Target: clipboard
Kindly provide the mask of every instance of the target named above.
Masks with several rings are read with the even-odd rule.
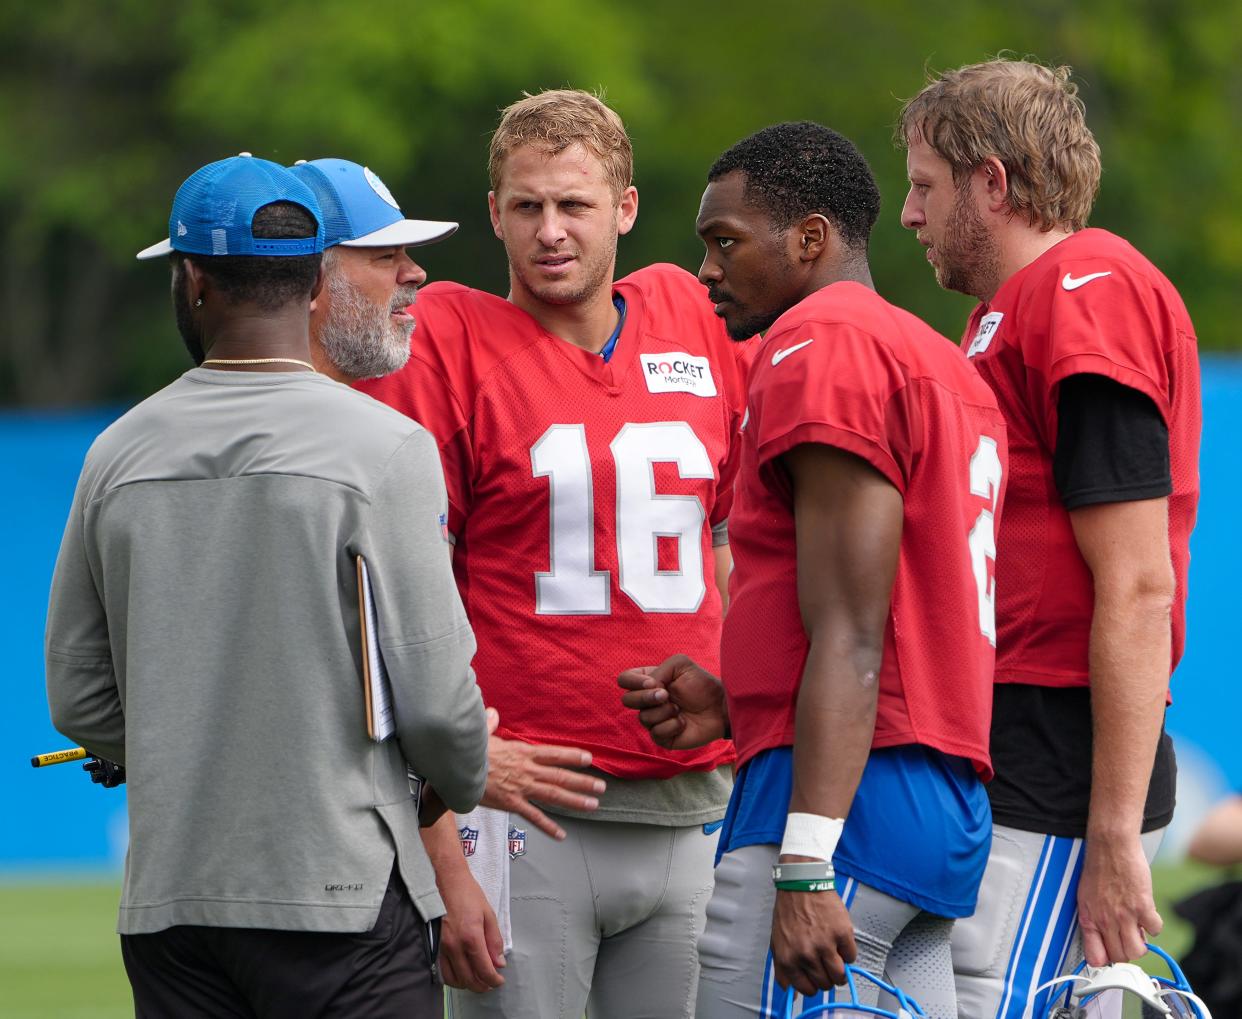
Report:
[[[359,601],[363,675],[363,688],[368,736],[375,742],[383,742],[391,737],[395,731],[395,723],[390,682],[379,645],[378,622],[374,597],[365,558],[358,554],[356,560]]]

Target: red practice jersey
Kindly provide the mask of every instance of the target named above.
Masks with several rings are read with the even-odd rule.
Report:
[[[1059,687],[1088,685],[1088,643],[1093,610],[1093,583],[1053,480],[1053,456],[1056,447],[1058,386],[1066,377],[1083,373],[1105,376],[1145,394],[1154,402],[1168,427],[1173,491],[1169,499],[1169,541],[1177,584],[1172,620],[1172,670],[1186,643],[1184,613],[1190,537],[1198,504],[1198,450],[1202,422],[1196,337],[1185,306],[1171,283],[1131,245],[1107,231],[1087,228],[1062,241],[1004,282],[991,302],[976,308],[962,342],[975,367],[994,391],[1007,423],[1012,466],[1003,525],[999,533],[997,681]]]
[[[953,344],[913,316],[893,306],[862,285],[844,281],[815,292],[777,320],[754,357],[731,536],[734,563],[722,650],[724,681],[740,764],[767,748],[793,745],[796,701],[809,648],[798,605],[793,495],[788,475],[775,460],[794,446],[810,442],[836,447],[863,458],[898,488],[904,499],[903,530],[880,671],[874,747],[922,744],[972,761],[980,774],[990,778],[989,736],[994,645],[994,522],[1001,512],[1006,462],[1005,428],[993,396]]]
[[[672,265],[654,265],[614,283],[614,293],[625,299],[625,324],[609,362],[545,331],[531,316],[502,298],[455,284],[436,283],[419,291],[411,360],[401,372],[359,387],[425,425],[438,439],[445,471],[459,585],[479,645],[474,665],[486,703],[500,711],[500,736],[530,742],[572,745],[591,751],[596,767],[624,779],[664,778],[689,770],[710,770],[733,759],[727,740],[693,751],[663,751],[620,700],[617,673],[684,652],[710,667],[719,661],[721,601],[714,579],[713,530],[724,540],[745,399],[745,345],[731,342],[695,277]]]

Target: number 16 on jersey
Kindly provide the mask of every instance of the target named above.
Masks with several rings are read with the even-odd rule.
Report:
[[[599,507],[615,513],[619,588],[644,612],[694,613],[698,610],[706,593],[702,544],[706,512],[698,496],[656,493],[653,466],[656,462],[673,463],[682,479],[713,479],[715,475],[708,451],[688,423],[676,421],[624,424],[610,443],[616,478],[616,507]],[[597,569],[594,544],[596,507],[588,445],[584,424],[555,424],[549,428],[530,449],[533,475],[549,478],[549,571],[535,574],[536,614],[610,614],[610,572]],[[659,538],[676,541],[678,569],[661,571],[658,559]]]

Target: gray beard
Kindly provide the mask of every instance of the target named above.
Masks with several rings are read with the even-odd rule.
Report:
[[[356,288],[338,271],[330,271],[326,283],[330,304],[329,311],[320,332],[320,342],[327,360],[344,375],[355,380],[378,378],[394,373],[404,366],[410,355],[410,330],[392,321],[389,306],[377,306]],[[396,298],[404,305],[413,303],[416,288],[412,286],[397,287]]]

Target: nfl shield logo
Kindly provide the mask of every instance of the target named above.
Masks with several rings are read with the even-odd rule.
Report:
[[[464,826],[458,832],[463,854],[467,858],[474,855],[477,847],[478,835],[478,829]]]
[[[440,514],[438,517],[438,522],[442,539],[447,543],[452,543],[452,541],[447,523],[447,514]]]
[[[526,831],[515,826],[511,826],[508,832],[508,854],[511,860],[526,854]]]

